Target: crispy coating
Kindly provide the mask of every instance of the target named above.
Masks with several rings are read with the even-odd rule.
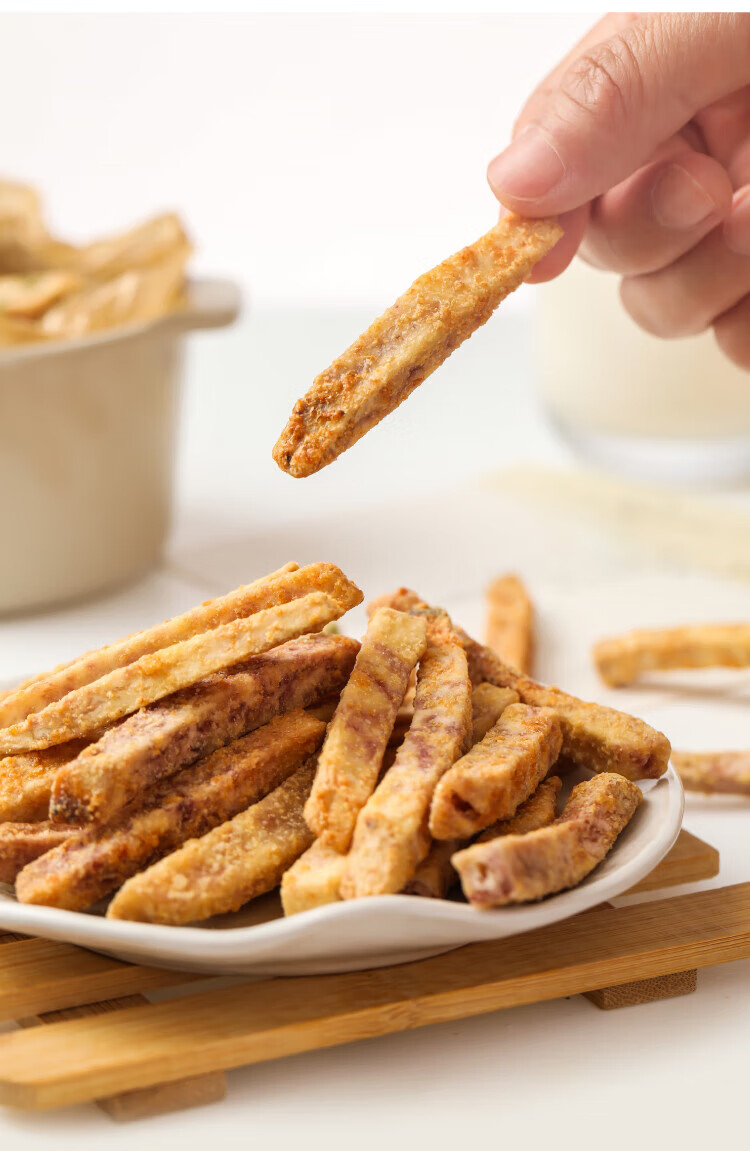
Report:
[[[471,727],[471,690],[465,653],[457,640],[436,642],[431,636],[418,670],[413,722],[390,768],[359,815],[340,890],[344,899],[400,892],[430,849],[427,821],[432,796],[440,778],[453,764],[467,744]]]
[[[303,808],[313,782],[316,767],[314,757],[261,801],[202,837],[186,843],[181,849],[127,882],[111,903],[107,913],[108,917],[178,925],[204,920],[213,916],[237,910],[252,899],[277,887],[284,873],[311,843],[313,836],[304,819]]]
[[[284,712],[313,705],[345,685],[360,645],[348,637],[319,635],[292,640],[227,672],[216,675],[134,714],[81,752],[77,758],[56,773],[50,806],[50,817],[66,823],[109,820],[155,783]]]
[[[512,703],[481,742],[476,745],[449,770],[438,783],[432,802],[429,825],[431,834],[437,839],[467,838],[500,819],[511,818],[521,804],[532,794],[558,757],[562,741],[561,723],[553,710]]]
[[[82,911],[122,884],[125,880],[179,847],[191,836],[201,836],[274,790],[320,746],[325,729],[323,724],[299,709],[280,717],[157,785],[150,794],[147,806],[111,825],[91,827],[29,865],[17,877],[16,890],[19,901]]]
[[[308,825],[329,846],[342,853],[348,849],[358,814],[375,787],[386,747],[413,668],[425,650],[426,628],[425,622],[385,607],[374,614],[370,621],[350,679],[342,692],[340,702],[329,728],[319,762],[317,775],[305,812]]]
[[[750,795],[750,751],[684,752],[675,751],[672,755],[672,762],[686,790],[706,793]]]
[[[544,779],[530,797],[520,805],[513,816],[507,819],[498,821],[483,831],[476,839],[477,843],[487,842],[500,836],[512,834],[521,835],[553,823],[557,815],[557,796],[562,784],[561,779],[555,774]]]
[[[314,591],[326,592],[336,599],[346,596],[347,581],[340,569],[331,564],[315,563],[299,569],[297,564],[290,563],[270,575],[238,588],[225,596],[207,601],[185,613],[68,662],[21,685],[0,702],[0,726],[7,727],[61,698],[69,692],[93,682],[110,672],[131,664],[139,658],[268,608],[297,599]]]
[[[317,631],[361,600],[361,592],[350,584],[346,601],[335,600],[326,593],[315,592],[293,601],[260,611],[248,617],[225,624],[159,651],[141,657],[129,665],[111,672],[90,684],[77,689],[17,724],[0,731],[0,754],[8,754],[50,746],[73,738],[84,737],[114,721],[223,669],[303,634]]]
[[[340,900],[340,885],[346,857],[317,839],[284,874],[281,881],[281,899],[284,912],[287,916]]]
[[[646,629],[633,631],[626,635],[598,642],[593,650],[594,660],[604,682],[613,687],[628,686],[643,674],[657,670],[690,669],[719,666],[736,668],[750,666],[750,624],[708,624],[665,629]]]
[[[18,874],[26,865],[52,849],[65,842],[79,831],[78,827],[53,824],[47,821],[38,822],[10,822],[0,824],[0,883],[13,884]]]
[[[508,706],[519,701],[519,696],[515,691],[509,688],[499,688],[489,683],[481,683],[472,690],[472,720],[471,747],[480,742],[494,725]]]
[[[0,759],[0,823],[7,821],[22,822],[37,822],[47,818],[54,777],[60,768],[75,759],[87,745],[87,741],[75,740],[49,749]]]
[[[453,864],[460,876],[464,893],[475,906],[485,908],[532,901],[576,885],[602,861],[642,801],[642,794],[634,783],[615,773],[603,773],[577,785],[573,790],[560,818],[551,825],[525,834],[498,837],[489,842],[476,844],[454,855]]]
[[[493,580],[486,592],[486,644],[505,662],[522,672],[530,673],[533,650],[533,604],[524,585],[516,575],[504,575]]]
[[[292,415],[272,453],[280,468],[295,477],[308,476],[328,465],[391,412],[491,315],[500,302],[526,279],[537,262],[550,251],[563,233],[554,220],[524,220],[509,214],[484,236],[422,276],[329,367],[317,377],[305,397],[295,404]]]

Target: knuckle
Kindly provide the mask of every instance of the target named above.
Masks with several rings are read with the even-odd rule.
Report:
[[[562,79],[560,89],[563,100],[568,102],[578,111],[597,119],[604,119],[609,130],[621,123],[632,113],[634,104],[640,100],[642,89],[640,69],[636,53],[631,43],[632,32],[627,35],[618,33],[605,43],[590,50],[577,59]]]

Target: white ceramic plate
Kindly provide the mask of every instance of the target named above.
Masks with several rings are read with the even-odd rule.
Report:
[[[621,894],[651,872],[672,846],[681,828],[684,792],[672,767],[661,780],[643,783],[644,801],[608,857],[579,887],[538,903],[481,912],[464,903],[394,895],[335,904],[283,919],[276,895],[267,896],[235,914],[216,918],[199,927],[175,927],[106,920],[101,914],[79,913],[16,903],[10,889],[0,885],[0,928],[81,945],[124,960],[154,966],[217,974],[300,975],[372,968],[421,958],[477,941],[508,937],[559,921]],[[566,776],[563,796],[581,776]]]

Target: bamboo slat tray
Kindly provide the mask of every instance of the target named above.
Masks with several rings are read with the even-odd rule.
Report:
[[[116,1120],[132,1119],[217,1101],[225,1094],[224,1070],[429,1024],[579,993],[606,1010],[695,991],[698,968],[750,956],[750,883],[618,908],[604,905],[554,925],[508,939],[470,945],[432,959],[369,971],[263,981],[195,992],[203,977],[125,964],[67,944],[0,934],[0,1020],[17,1020],[23,1028],[0,1036],[0,1104],[40,1110],[93,1100]],[[683,830],[671,853],[633,891],[647,891],[713,877],[719,872],[718,851]],[[191,995],[150,1004],[144,992],[190,984]]]

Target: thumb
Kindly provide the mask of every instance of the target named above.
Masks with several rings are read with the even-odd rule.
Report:
[[[584,204],[626,178],[650,158],[655,149],[684,126],[699,110],[750,82],[750,15],[743,13],[660,13],[641,17],[583,52],[545,91],[536,93],[527,107],[512,144],[490,163],[487,179],[501,204],[529,217],[568,211]]]

